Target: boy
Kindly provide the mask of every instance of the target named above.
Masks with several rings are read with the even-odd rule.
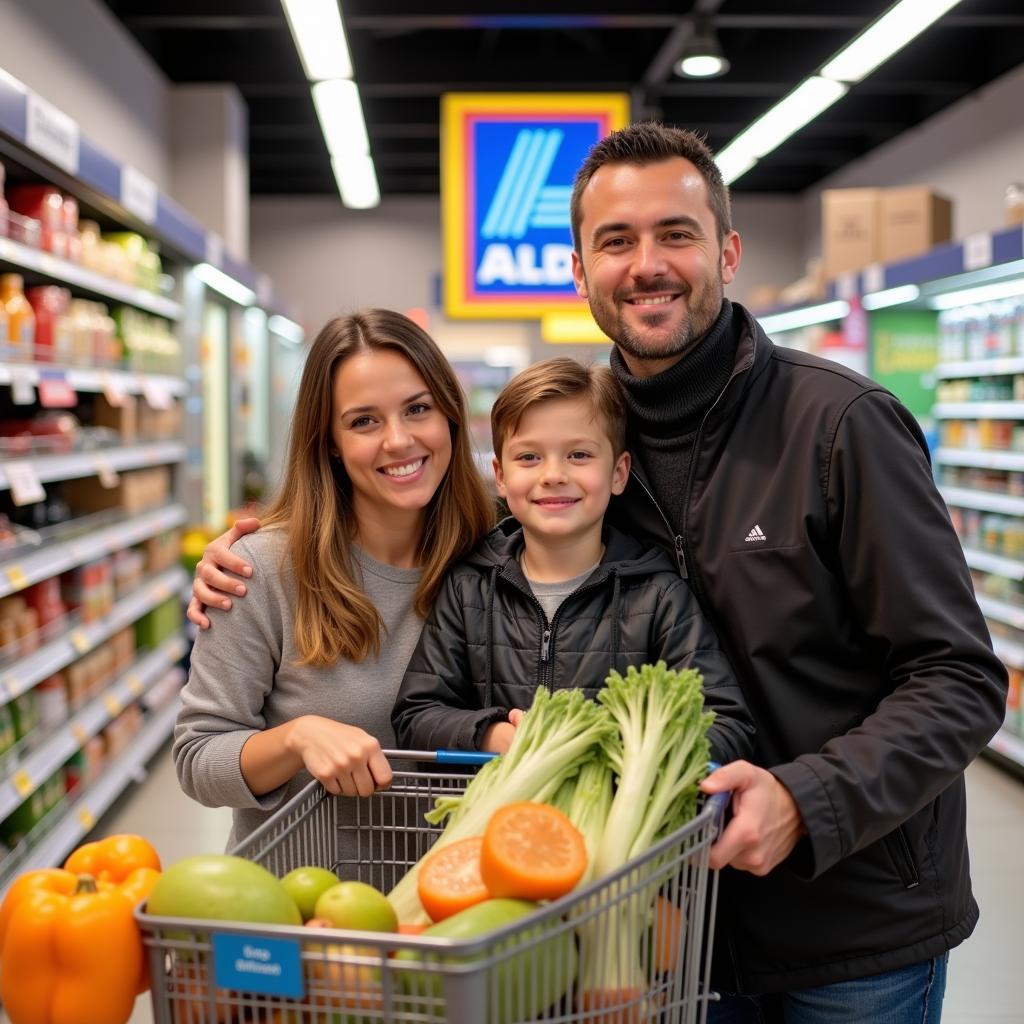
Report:
[[[535,364],[507,383],[494,404],[491,415],[496,487],[512,513],[466,559],[451,568],[408,666],[391,718],[400,746],[407,749],[475,749],[503,753],[537,686],[582,689],[593,699],[610,669],[665,660],[670,668],[695,667],[704,675],[705,705],[718,715],[709,735],[714,759],[723,763],[748,756],[753,727],[733,673],[695,599],[669,557],[603,524],[610,497],[623,491],[629,474],[630,456],[625,449],[625,406],[610,371],[561,358]]]

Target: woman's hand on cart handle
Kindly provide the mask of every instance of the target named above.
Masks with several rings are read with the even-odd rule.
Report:
[[[197,566],[192,586],[193,594],[187,609],[187,618],[201,629],[209,629],[210,621],[203,611],[206,606],[217,607],[227,611],[232,607],[229,595],[244,596],[245,587],[238,577],[252,577],[252,567],[237,555],[231,552],[230,547],[243,536],[256,531],[260,525],[259,518],[247,517],[240,519],[226,532],[207,544],[202,557]]]
[[[799,811],[788,789],[771,773],[746,761],[737,761],[713,771],[699,786],[704,793],[713,794],[732,791],[732,817],[711,850],[710,865],[714,870],[729,866],[760,876],[768,874],[791,853],[797,842],[807,832]]]
[[[376,738],[358,727],[346,725],[321,716],[309,715],[300,717],[289,723],[286,746],[300,757],[307,771],[322,784],[327,791],[336,795],[370,797],[377,789],[386,789],[392,782],[392,770]]]

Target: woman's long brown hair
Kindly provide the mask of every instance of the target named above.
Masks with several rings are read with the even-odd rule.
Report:
[[[358,531],[352,501],[352,486],[341,460],[332,456],[333,381],[342,363],[356,352],[383,350],[399,353],[417,369],[449,423],[452,451],[450,466],[428,507],[418,553],[423,572],[414,603],[416,612],[425,618],[438,592],[445,572],[453,560],[467,552],[494,523],[495,507],[474,464],[467,432],[466,400],[450,364],[430,336],[408,318],[394,311],[372,309],[328,321],[313,343],[303,370],[292,423],[288,458],[282,485],[263,523],[285,529],[296,587],[295,638],[300,664],[329,665],[342,658],[358,662],[379,654],[383,621],[376,607],[361,589],[352,555],[352,543]]]

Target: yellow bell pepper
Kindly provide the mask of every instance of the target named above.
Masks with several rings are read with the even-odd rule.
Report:
[[[132,899],[112,884],[98,888],[91,876],[53,870],[44,877],[26,881],[7,915],[0,970],[0,998],[12,1024],[124,1024],[130,1019],[143,969],[143,947],[133,916]],[[72,891],[68,875],[77,881]]]

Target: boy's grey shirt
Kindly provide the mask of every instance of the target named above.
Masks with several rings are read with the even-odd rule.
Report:
[[[286,784],[260,797],[251,793],[238,765],[242,746],[256,732],[276,727],[303,715],[315,714],[366,730],[386,748],[396,746],[389,716],[402,678],[423,626],[413,607],[421,570],[388,567],[355,550],[364,590],[380,612],[385,626],[379,657],[359,663],[340,661],[332,667],[299,666],[294,640],[294,579],[285,552],[285,532],[279,529],[264,529],[239,541],[233,549],[255,567],[244,598],[235,600],[230,612],[209,608],[210,629],[200,633],[193,648],[190,677],[182,692],[182,706],[175,729],[173,751],[178,777],[185,792],[204,805],[235,808],[228,849],[242,840],[311,780],[305,769]]]

